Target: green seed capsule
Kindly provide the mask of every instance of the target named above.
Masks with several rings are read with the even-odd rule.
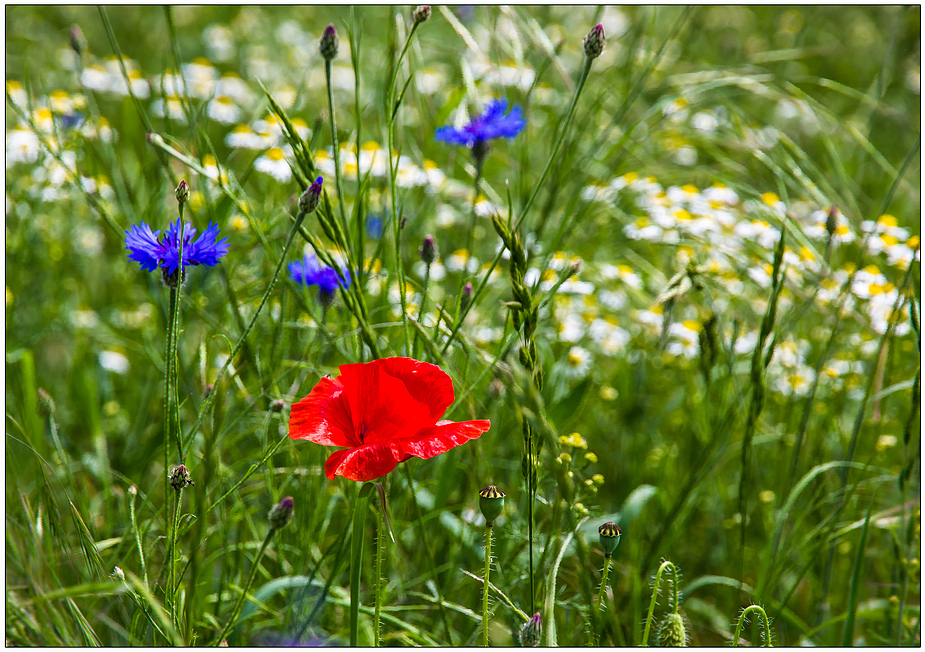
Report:
[[[610,557],[619,544],[622,534],[621,529],[614,522],[607,522],[599,527],[599,537],[600,545],[606,556]]]
[[[482,514],[486,520],[486,525],[491,526],[493,522],[501,513],[503,508],[505,493],[492,484],[479,491],[479,507]]]

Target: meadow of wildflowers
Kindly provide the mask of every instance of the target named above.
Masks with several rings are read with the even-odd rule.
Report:
[[[372,646],[921,645],[920,190],[920,7],[437,6],[6,7],[6,642],[12,646]]]

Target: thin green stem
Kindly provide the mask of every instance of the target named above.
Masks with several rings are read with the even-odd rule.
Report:
[[[380,636],[382,597],[382,558],[384,547],[383,527],[382,518],[382,510],[386,507],[381,504],[381,509],[377,510],[376,557],[375,603],[374,620],[374,647],[380,647]]]
[[[738,647],[741,633],[743,626],[748,614],[755,612],[759,613],[763,617],[764,629],[764,639],[762,647],[770,647],[770,626],[767,614],[763,608],[758,605],[751,605],[744,609],[739,618],[737,624],[732,643],[732,647]]]
[[[177,578],[176,577],[176,552],[179,524],[179,518],[181,502],[181,490],[175,490],[176,497],[175,498],[169,548],[168,591],[171,619],[178,631],[180,630],[176,605]]]
[[[577,103],[589,75],[593,60],[586,58],[585,65],[583,69],[561,131],[547,161],[543,171],[514,225],[512,231],[516,231],[527,215],[540,190],[544,184],[553,162],[556,158],[572,121]],[[502,248],[497,253],[492,263],[486,271],[474,291],[470,301],[466,308],[462,310],[441,352],[445,354],[459,330],[468,312],[475,303],[486,286],[491,274],[502,258],[504,249]]]
[[[489,594],[491,558],[492,540],[492,531],[493,523],[487,523],[486,529],[485,566],[483,580],[482,613],[482,643],[483,647],[489,647],[488,630],[488,600]]]
[[[213,646],[219,646],[233,626],[240,613],[249,590],[256,576],[256,574],[265,551],[277,530],[270,528],[255,558],[250,570],[248,577],[241,594],[232,611],[228,621],[217,638],[213,643]]]
[[[425,275],[422,287],[422,297],[418,313],[418,322],[423,328],[424,324],[423,322],[425,311],[427,298],[427,294],[430,277],[431,268],[431,264],[427,263],[425,266]],[[416,329],[412,345],[412,357],[417,358],[417,349],[419,330]]]
[[[349,244],[349,225],[347,221],[345,209],[345,201],[346,197],[343,188],[340,160],[340,153],[336,125],[335,106],[333,96],[333,89],[331,81],[332,65],[332,59],[325,59],[325,71],[329,116],[329,124],[331,131],[333,153],[335,172],[335,181],[338,197],[338,210],[347,241]]]
[[[655,578],[652,591],[652,596],[647,614],[641,647],[647,647],[650,629],[659,591],[661,578],[664,571],[669,569],[673,570],[673,582],[675,586],[673,592],[674,612],[677,613],[678,604],[677,583],[677,570],[675,566],[672,562],[666,560],[660,565]]]
[[[359,595],[363,546],[365,538],[365,523],[368,505],[368,499],[373,487],[373,483],[365,483],[358,492],[354,507],[353,524],[351,535],[350,580],[350,647],[358,647],[359,609]]]
[[[165,491],[164,532],[169,534],[170,522],[169,510],[165,506],[169,504],[171,491],[170,478],[170,463],[169,458],[171,426],[171,412],[170,408],[171,392],[172,341],[173,337],[172,332],[174,321],[173,317],[176,308],[178,288],[170,287],[169,304],[164,366],[165,366],[164,389],[164,416],[163,420],[164,432],[164,485]]]
[[[607,583],[611,562],[611,555],[605,555],[605,559],[600,587],[597,601],[594,613],[594,620],[596,621],[599,617],[603,601],[603,597],[606,591]],[[601,631],[597,630],[592,644],[596,646],[600,645]]]
[[[398,276],[400,300],[406,347],[410,339],[410,332],[408,324],[406,289],[406,280],[401,251],[401,217],[398,210],[397,191],[397,174],[393,152],[394,142],[395,119],[398,108],[394,97],[396,81],[402,62],[417,29],[419,23],[414,23],[392,71],[386,96],[387,134],[387,155],[389,163],[390,197],[395,253],[395,265]]]
[[[218,390],[219,384],[235,357],[239,353],[266,303],[277,281],[281,269],[294,238],[305,216],[301,211],[294,224],[278,260],[274,273],[249,323],[222,366],[213,384],[215,390],[209,393],[200,408],[197,418],[186,437],[187,441],[191,439],[196,432]]]
[[[146,586],[148,586],[148,579],[146,566],[146,562],[139,530],[137,524],[135,506],[135,499],[137,495],[137,490],[130,492],[130,498],[129,502],[130,510],[130,517],[134,536],[140,560],[140,563],[143,575],[143,580]]]
[[[476,206],[478,201],[480,185],[482,174],[483,161],[476,157],[475,165],[476,169],[470,213],[470,223],[466,238],[466,254],[465,267],[462,275],[464,284],[469,272],[469,262],[472,257],[472,244],[477,217],[476,210]]]

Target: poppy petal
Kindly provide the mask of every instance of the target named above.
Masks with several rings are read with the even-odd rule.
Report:
[[[490,428],[490,420],[476,420],[463,422],[441,421],[435,425],[422,429],[413,439],[394,441],[395,445],[408,456],[414,456],[423,459],[429,459],[478,437]]]
[[[435,423],[436,419],[430,416],[430,408],[412,397],[402,379],[394,377],[384,371],[382,365],[372,363],[341,365],[339,380],[342,384],[357,442],[354,446],[375,443],[386,443],[396,439],[410,438],[422,429]]]
[[[325,464],[325,473],[327,478],[333,480],[337,474],[349,479],[360,482],[372,480],[385,475],[394,469],[399,462],[407,459],[407,455],[400,459],[395,456],[401,453],[388,444],[374,443],[355,448],[338,450],[329,457]]]
[[[435,365],[403,357],[393,357],[376,361],[387,374],[401,380],[413,399],[428,406],[434,423],[440,418],[454,401],[455,397],[451,377]]]
[[[289,438],[294,439],[305,439],[322,445],[352,447],[360,444],[354,434],[354,429],[342,384],[339,379],[331,379],[326,377],[321,379],[310,394],[292,406],[289,423],[290,429]]]

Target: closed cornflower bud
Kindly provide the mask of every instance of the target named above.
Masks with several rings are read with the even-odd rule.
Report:
[[[51,396],[42,388],[38,388],[37,392],[40,411],[45,416],[53,415],[55,412],[55,404]]]
[[[412,16],[414,24],[422,23],[426,21],[430,18],[431,14],[431,5],[419,5],[413,12]]]
[[[621,529],[614,522],[607,522],[599,527],[599,542],[606,556],[610,557],[619,544],[622,534]]]
[[[422,245],[419,250],[419,254],[422,261],[427,265],[431,265],[437,258],[437,247],[434,239],[432,235],[427,235],[424,239]]]
[[[677,613],[669,613],[662,622],[659,632],[659,642],[662,647],[686,647],[687,643],[687,637],[685,625],[682,616]]]
[[[460,310],[461,312],[465,311],[471,301],[472,296],[473,292],[473,287],[471,282],[467,282],[463,289],[462,294],[460,300]]]
[[[270,511],[268,515],[269,526],[273,530],[277,530],[286,526],[291,519],[294,509],[294,502],[292,497],[285,497],[278,502]]]
[[[520,632],[521,647],[535,647],[539,646],[542,630],[542,618],[538,611],[525,623]]]
[[[604,49],[606,41],[603,26],[599,22],[588,34],[584,40],[584,51],[588,59],[592,60],[600,56]]]
[[[189,472],[186,466],[181,464],[173,469],[171,473],[169,482],[175,491],[179,492],[186,486],[195,484],[192,480]]]
[[[72,25],[69,31],[69,41],[72,49],[78,56],[82,55],[84,39],[81,29],[76,25]]]
[[[175,191],[175,195],[178,203],[183,204],[187,202],[189,198],[189,188],[188,184],[185,179],[180,181]]]
[[[487,526],[492,526],[494,521],[502,512],[504,503],[505,493],[494,485],[490,485],[479,491],[479,507],[482,514],[485,517]]]
[[[302,194],[299,199],[299,207],[300,213],[307,216],[316,210],[320,202],[320,197],[322,192],[323,178],[319,176]]]
[[[332,24],[329,24],[325,29],[322,37],[320,41],[319,51],[325,60],[329,61],[336,57],[338,53],[338,39],[336,30]]]

